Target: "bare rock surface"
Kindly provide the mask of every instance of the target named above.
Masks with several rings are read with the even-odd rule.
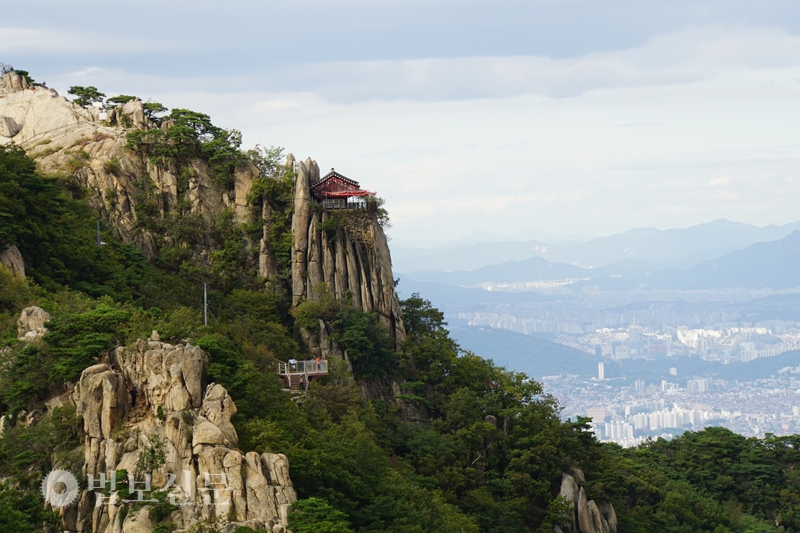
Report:
[[[237,408],[223,386],[212,383],[204,387],[203,378],[208,359],[204,351],[190,344],[175,345],[153,340],[141,340],[131,348],[117,348],[110,359],[118,366],[113,372],[108,364],[98,364],[85,369],[72,393],[72,398],[83,421],[84,445],[84,475],[92,476],[96,486],[102,474],[107,481],[124,468],[130,474],[142,469],[142,457],[161,451],[162,457],[149,472],[138,472],[136,479],[143,482],[145,473],[151,474],[151,489],[165,487],[178,509],[163,520],[173,522],[180,532],[200,520],[223,522],[270,530],[287,524],[289,508],[296,499],[286,457],[281,454],[244,453],[236,448],[238,437],[230,420]],[[97,491],[84,490],[76,511],[65,511],[63,517],[65,530],[87,533],[151,533],[157,526],[148,505],[120,514],[122,503],[115,492],[97,507]],[[131,393],[136,390],[135,406]]]
[[[558,524],[553,531],[571,531],[581,533],[603,533],[616,532],[618,526],[616,514],[612,504],[605,500],[588,500],[583,484],[587,481],[583,471],[577,468],[569,468],[562,476],[562,481],[559,495],[573,504],[572,523]]]
[[[21,128],[12,117],[0,116],[0,137],[5,137],[9,138],[14,137],[18,133]]]
[[[12,71],[3,73],[0,77],[0,95],[22,91],[30,88],[30,85],[26,79],[16,72]]]
[[[0,255],[0,264],[2,264],[12,272],[16,277],[25,278],[25,267],[23,258],[18,248],[14,244],[5,250]]]
[[[580,489],[576,481],[572,475],[563,472],[562,477],[562,482],[559,494],[561,496],[572,502],[573,509],[577,509],[579,501],[579,493]],[[575,510],[573,510],[572,524],[572,529],[576,531],[577,522],[577,518]]]
[[[618,527],[617,517],[613,506],[610,502],[603,500],[597,500],[597,506],[600,511],[603,515],[608,525],[610,530],[616,532]]]
[[[168,127],[169,121],[159,125],[149,119],[140,100],[133,99],[102,114],[95,108],[85,109],[47,89],[29,86],[18,74],[6,73],[0,87],[0,115],[15,125],[13,137],[4,136],[0,138],[20,146],[36,161],[38,170],[45,173],[69,174],[76,185],[87,190],[87,200],[122,241],[135,243],[148,257],[156,255],[160,246],[175,246],[174,237],[156,234],[152,224],[142,224],[143,217],[163,222],[175,215],[191,216],[200,227],[213,228],[222,213],[228,210],[237,224],[251,223],[256,215],[263,226],[259,242],[251,243],[259,250],[250,267],[264,278],[279,276],[273,244],[270,240],[271,209],[263,198],[260,205],[250,205],[249,197],[254,181],[260,178],[258,169],[251,161],[244,161],[235,170],[227,185],[220,185],[208,163],[201,158],[192,158],[182,163],[180,169],[167,161],[156,165],[146,154],[128,146],[128,134],[133,131]],[[285,163],[297,171],[292,219],[293,245],[291,252],[291,287],[293,304],[322,296],[322,282],[335,297],[351,297],[354,304],[366,312],[376,312],[399,344],[406,338],[396,293],[387,238],[375,215],[362,210],[344,213],[349,222],[333,231],[322,231],[321,226],[334,214],[319,207],[309,187],[320,179],[319,165],[310,158],[298,163],[290,154]],[[203,261],[224,244],[215,240],[214,231],[202,231],[193,237],[192,248],[197,259]]]
[[[385,233],[375,217],[364,211],[343,211],[335,215],[344,219],[344,223],[332,230],[322,231],[321,227],[330,222],[334,212],[317,210],[309,187],[320,179],[318,165],[309,158],[297,165],[298,173],[296,182],[292,226],[294,233],[294,245],[292,251],[292,292],[294,305],[304,300],[317,301],[322,297],[322,282],[331,294],[339,298],[351,295],[354,304],[366,312],[376,312],[399,344],[406,338],[398,297],[395,292],[390,253]]]
[[[29,342],[39,339],[47,332],[45,325],[52,317],[43,309],[37,306],[31,306],[23,310],[17,322],[18,339]]]

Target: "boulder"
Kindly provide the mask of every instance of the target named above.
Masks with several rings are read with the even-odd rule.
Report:
[[[0,254],[0,264],[2,264],[12,272],[16,277],[25,278],[25,270],[24,261],[20,252],[16,246],[12,245]]]
[[[9,138],[13,137],[20,131],[20,127],[12,117],[4,116],[0,116],[0,136],[9,137]]]
[[[618,527],[618,523],[615,511],[611,502],[604,500],[596,500],[596,504],[598,508],[603,515],[608,525],[610,530],[616,532]]]
[[[222,445],[229,444],[219,427],[206,420],[201,420],[198,425],[195,426],[193,430],[192,446],[193,448],[201,444],[206,445]]]
[[[4,72],[0,78],[0,94],[5,93],[10,93],[22,91],[30,88],[30,84],[28,83],[27,79],[20,75],[16,71]]]
[[[237,411],[235,404],[228,394],[225,388],[218,384],[213,383],[208,386],[205,397],[200,411],[200,415],[219,428],[229,446],[236,447],[238,442],[236,431],[231,421],[231,417],[235,415]]]
[[[594,525],[594,521],[589,509],[588,501],[586,497],[584,489],[581,487],[578,494],[577,515],[578,528],[581,533],[603,533],[595,529]]]
[[[139,99],[134,99],[125,103],[120,111],[121,115],[127,116],[132,127],[139,129],[147,126],[142,103]]]
[[[578,484],[583,485],[586,481],[585,476],[582,470],[578,468],[570,467],[566,472],[571,475],[575,480]]]
[[[600,511],[597,506],[594,500],[589,500],[587,506],[588,510],[593,526],[595,532],[600,533],[609,533],[609,527],[605,519]]]
[[[561,496],[573,503],[572,529],[575,530],[577,525],[576,512],[577,514],[577,507],[579,503],[579,495],[580,489],[574,478],[570,474],[562,473],[562,482],[559,494]]]
[[[30,342],[41,338],[47,331],[44,324],[51,319],[50,315],[40,307],[34,306],[23,309],[17,322],[18,330],[18,338],[23,341]]]
[[[73,400],[77,408],[77,414],[83,418],[84,426],[84,433],[89,437],[95,439],[109,439],[114,428],[127,414],[129,408],[127,387],[123,376],[110,370],[107,364],[98,364],[88,368],[83,371],[80,379],[73,392]]]
[[[151,533],[155,527],[155,525],[150,516],[150,512],[149,508],[145,506],[138,510],[138,512],[131,512],[125,519],[122,526],[122,533]]]

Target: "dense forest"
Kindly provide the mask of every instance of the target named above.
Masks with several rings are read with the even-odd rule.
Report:
[[[630,450],[596,441],[585,418],[562,421],[558,403],[535,381],[459,348],[449,335],[442,313],[417,294],[401,303],[407,339],[397,347],[379,318],[331,295],[293,307],[286,278],[266,285],[248,265],[248,231],[222,216],[214,230],[224,246],[201,262],[182,246],[165,247],[149,260],[134,245],[122,243],[101,223],[102,246],[96,240],[97,217],[80,191],[62,176],[43,176],[23,150],[0,147],[0,250],[15,244],[24,257],[28,276],[24,281],[0,265],[0,413],[6,416],[0,447],[0,531],[32,532],[57,523],[55,513],[45,509],[40,491],[41,479],[59,459],[82,447],[74,409],[62,407],[45,417],[34,417],[46,400],[67,390],[86,368],[115,346],[129,345],[156,329],[164,340],[189,340],[209,353],[208,378],[225,386],[239,407],[234,421],[243,449],[287,454],[299,499],[289,520],[293,532],[551,532],[554,525],[569,522],[559,492],[563,472],[572,467],[584,470],[587,496],[612,501],[622,532],[738,532],[800,531],[800,436],[746,438],[716,427],[666,441],[659,439]],[[348,351],[353,370],[342,361],[331,361],[330,374],[297,398],[287,393],[275,371],[277,361],[304,357],[300,329],[324,319],[337,342]],[[253,190],[271,197],[285,234],[290,215],[291,171],[278,169],[274,150],[257,161],[264,177]],[[53,316],[42,342],[24,343],[17,340],[16,321],[22,308],[38,304]],[[363,397],[361,383],[399,382],[402,403]],[[211,314],[208,326],[202,325],[202,283],[208,286]],[[404,405],[425,416],[411,422]]]

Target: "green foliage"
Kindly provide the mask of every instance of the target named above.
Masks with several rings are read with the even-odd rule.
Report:
[[[137,99],[137,96],[127,95],[119,95],[107,99],[105,107],[109,108],[123,105],[130,101]]]
[[[75,200],[56,179],[42,176],[35,171],[35,164],[20,148],[0,147],[0,248],[16,244],[25,260],[27,274],[47,290],[55,291],[61,286],[69,286],[96,296],[107,294],[122,299],[133,299],[132,289],[144,282],[148,268],[144,255],[132,245],[122,244],[105,231],[102,239],[109,244],[101,247],[96,245],[96,216],[85,201]]]
[[[254,181],[247,198],[253,209],[253,216],[257,219],[265,214],[268,219],[268,232],[266,236],[274,254],[281,282],[288,282],[291,275],[291,251],[294,241],[291,225],[294,203],[294,173],[279,163],[282,158],[282,149],[271,147],[267,149],[257,146],[255,150],[248,151],[247,155],[260,170],[260,177]],[[267,209],[262,211],[262,205],[266,205]]]
[[[274,146],[266,147],[257,144],[254,148],[245,152],[245,156],[251,160],[256,166],[260,173],[260,178],[265,179],[277,179],[284,176],[287,169],[282,165],[283,157],[283,148]]]
[[[228,188],[233,186],[232,180],[235,170],[248,159],[241,151],[241,132],[234,130],[226,130],[213,125],[208,115],[185,109],[173,109],[165,119],[171,123],[165,132],[158,128],[127,132],[127,149],[141,150],[148,154],[154,164],[171,164],[178,168],[185,166],[191,158],[202,158],[209,164],[211,173],[218,185]],[[156,123],[162,119],[155,119],[155,114],[166,110],[161,104],[154,103],[146,110]]]
[[[344,513],[332,507],[324,500],[320,498],[309,498],[305,500],[299,500],[292,505],[292,512],[289,518],[289,528],[295,533],[352,533]]]
[[[371,195],[366,198],[367,206],[367,211],[371,213],[375,216],[378,223],[384,229],[392,227],[389,219],[388,210],[384,209],[385,200],[373,195]]]
[[[157,102],[145,102],[143,105],[143,111],[146,118],[160,125],[165,118],[158,116],[168,111],[168,108],[162,104]]]
[[[40,492],[32,491],[26,491],[15,488],[8,482],[2,482],[0,486],[0,531],[19,533],[33,533],[42,530],[42,526],[54,528],[60,524],[60,519],[57,513],[50,510],[45,510],[44,502]]]
[[[95,102],[102,102],[106,95],[93,86],[83,87],[85,86],[71,86],[68,90],[68,94],[73,95],[77,97],[72,101],[76,104],[82,107],[87,107]]]
[[[547,509],[547,513],[544,521],[541,527],[541,531],[552,531],[555,526],[571,523],[574,511],[574,503],[563,496],[559,495],[550,502]]]
[[[345,226],[346,220],[346,214],[338,212],[333,212],[324,218],[318,225],[318,229],[326,233],[331,238],[337,231]]]
[[[3,265],[0,265],[0,311],[7,311],[11,310],[16,311],[21,310],[25,305],[33,297],[33,292],[25,280],[15,275],[7,268]]]
[[[163,204],[143,178],[137,210],[140,225],[155,234],[160,251],[151,266],[140,253],[103,232],[104,246],[95,246],[95,215],[56,180],[37,175],[32,161],[16,148],[0,148],[0,246],[18,245],[33,280],[21,281],[0,267],[0,409],[9,422],[0,441],[0,478],[14,479],[16,486],[0,486],[0,530],[31,531],[47,520],[35,487],[54,462],[62,466],[82,453],[74,408],[58,409],[22,422],[22,411],[41,414],[44,402],[115,346],[129,344],[157,329],[165,341],[189,339],[209,354],[206,382],[222,383],[236,403],[239,413],[233,418],[242,451],[286,453],[299,499],[290,518],[293,531],[485,533],[549,531],[566,520],[568,505],[558,495],[562,474],[570,465],[585,469],[587,497],[613,502],[623,531],[730,532],[800,530],[800,437],[743,438],[719,427],[627,450],[597,443],[585,418],[562,422],[557,403],[534,381],[461,349],[450,336],[442,313],[417,294],[401,303],[408,338],[397,348],[378,314],[363,312],[347,300],[337,300],[323,284],[312,289],[321,297],[290,309],[286,293],[292,245],[293,174],[282,165],[281,148],[260,148],[242,155],[239,133],[214,127],[208,116],[179,108],[171,113],[162,129],[129,132],[127,141],[159,164],[173,165],[181,194],[187,191],[198,157],[206,161],[224,185],[247,157],[260,171],[249,196],[257,215],[268,217],[268,240],[283,276],[267,291],[255,276],[253,242],[262,228],[238,225],[228,210],[206,228],[183,207],[162,217]],[[299,335],[303,328],[316,331],[322,319],[352,365],[337,359],[329,361],[329,373],[294,402],[275,373],[277,360],[306,358]],[[15,320],[20,308],[31,303],[43,306],[53,317],[41,342],[23,344],[16,340]],[[385,219],[380,199],[372,199],[365,211],[327,216],[320,228],[331,236],[353,221]],[[140,455],[137,476],[162,467],[166,459],[166,444],[153,436]],[[212,314],[209,326],[201,325],[202,280],[208,283]],[[165,521],[174,509],[156,490],[152,516]],[[198,521],[188,531],[213,531],[217,526]],[[181,412],[185,432],[194,424],[193,413]],[[85,157],[79,149],[71,154],[79,164]],[[164,107],[153,103],[149,111],[164,113]],[[205,262],[194,260],[201,245]],[[159,524],[159,531],[171,531],[173,525]]]
[[[162,439],[156,434],[152,434],[147,437],[147,443],[144,448],[140,453],[136,468],[136,475],[147,474],[151,474],[155,471],[164,466],[166,459],[165,445]]]
[[[318,327],[318,320],[324,320],[332,329],[332,336],[348,354],[356,376],[366,379],[390,374],[396,363],[396,355],[392,347],[392,341],[387,328],[379,320],[377,313],[365,313],[348,301],[335,299],[325,285],[323,282],[313,290],[320,292],[321,296],[317,302],[304,302],[291,311],[298,326],[310,329]]]
[[[16,481],[24,484],[31,481],[35,487],[38,482],[40,488],[41,475],[45,474],[52,469],[52,458],[59,453],[69,451],[82,443],[79,435],[74,406],[54,408],[51,414],[37,423],[27,426],[17,421],[16,417],[12,415],[7,422],[9,427],[4,428],[3,437],[0,441],[0,473],[3,478],[13,477]]]
[[[104,169],[107,173],[117,175],[121,169],[120,161],[118,157],[114,157],[104,164]]]
[[[10,70],[19,75],[26,80],[29,84],[33,86],[37,86],[41,84],[36,83],[34,79],[30,76],[28,71],[17,69],[12,69]]]
[[[595,493],[617,499],[620,528],[633,531],[753,531],[777,531],[777,524],[789,531],[800,531],[797,510],[800,503],[800,483],[793,469],[800,459],[800,436],[776,437],[768,434],[764,439],[746,438],[735,434],[724,428],[712,427],[699,432],[688,432],[669,442],[659,439],[630,450],[608,447],[608,455],[603,462],[605,466],[591,490]]]
[[[52,320],[48,323],[48,331],[46,338],[49,349],[45,349],[56,359],[54,368],[64,381],[69,381],[79,377],[83,369],[95,363],[101,353],[120,343],[122,339],[121,328],[130,318],[130,313],[108,305],[101,305],[95,309],[79,314],[66,315]]]

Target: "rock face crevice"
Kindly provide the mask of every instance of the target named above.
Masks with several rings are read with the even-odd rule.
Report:
[[[618,525],[615,511],[612,504],[605,500],[588,500],[583,486],[586,482],[584,474],[580,469],[570,468],[568,473],[563,473],[559,495],[572,503],[573,512],[571,522],[559,525],[554,528],[554,533],[574,532],[579,533],[602,533],[617,532]]]
[[[317,301],[322,297],[323,287],[337,298],[350,298],[354,305],[366,312],[376,312],[398,344],[406,338],[399,301],[395,292],[390,253],[385,233],[375,217],[366,212],[344,212],[340,214],[325,210],[311,196],[311,185],[320,178],[317,163],[309,159],[299,163],[295,189],[295,199],[292,226],[294,234],[294,243],[292,251],[292,296],[294,306],[304,300]],[[329,224],[335,216],[353,223]]]
[[[193,218],[194,226],[210,230],[221,211],[229,209],[237,223],[247,223],[252,217],[247,198],[258,170],[251,161],[243,161],[233,174],[230,189],[221,187],[215,182],[207,162],[199,158],[190,159],[179,168],[167,163],[156,165],[143,152],[127,149],[127,133],[137,129],[150,129],[158,126],[145,117],[142,101],[135,99],[107,112],[91,107],[84,109],[48,89],[29,87],[17,81],[18,74],[6,73],[0,86],[0,144],[12,143],[23,148],[35,161],[40,172],[53,175],[70,175],[75,186],[88,190],[88,201],[113,229],[121,241],[134,243],[151,258],[157,253],[159,241],[168,246],[176,244],[174,236],[166,235],[151,226],[153,220],[169,224],[172,214]],[[221,245],[213,240],[210,231],[201,231],[191,243],[200,257]]]
[[[0,264],[4,265],[15,277],[21,278],[25,278],[25,267],[23,258],[18,248],[14,244],[2,252],[0,252]]]
[[[141,483],[149,473],[152,490],[167,486],[168,499],[178,507],[166,518],[182,530],[201,520],[249,526],[258,530],[285,531],[290,505],[297,499],[289,475],[288,461],[283,454],[244,452],[237,449],[238,437],[231,420],[237,409],[224,387],[218,384],[204,384],[203,378],[208,359],[203,350],[190,344],[173,345],[153,340],[140,341],[132,348],[117,348],[111,358],[118,367],[115,372],[106,364],[98,364],[84,370],[71,395],[83,422],[84,444],[83,474],[97,486],[102,478],[109,480],[124,469]],[[110,490],[104,496],[97,489],[82,491],[78,502],[62,513],[65,531],[103,533],[151,532],[157,526],[148,503],[137,510],[124,500],[138,498]],[[132,400],[133,390],[137,392],[135,406]],[[127,504],[129,512],[120,511]]]

